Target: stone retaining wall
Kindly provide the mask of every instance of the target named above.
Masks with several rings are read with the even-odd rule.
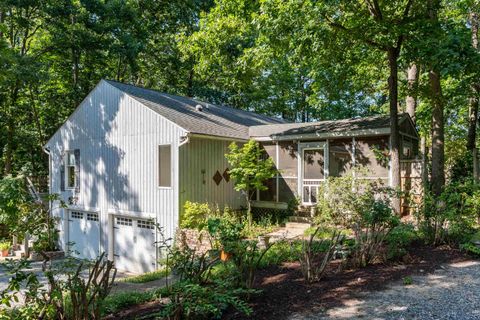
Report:
[[[213,240],[206,230],[199,231],[195,229],[177,229],[176,235],[176,239],[175,244],[180,248],[184,248],[185,246],[191,249],[196,251],[197,253],[202,254],[212,249]]]

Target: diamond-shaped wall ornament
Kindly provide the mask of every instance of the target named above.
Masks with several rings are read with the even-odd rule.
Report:
[[[227,183],[230,181],[230,177],[229,170],[227,167],[223,173],[223,177]]]
[[[217,185],[219,185],[222,179],[222,177],[221,173],[217,170],[213,177],[213,179]]]

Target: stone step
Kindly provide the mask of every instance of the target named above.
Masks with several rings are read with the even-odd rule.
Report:
[[[287,222],[285,226],[287,230],[288,229],[301,229],[305,230],[312,226],[312,223],[302,222]]]

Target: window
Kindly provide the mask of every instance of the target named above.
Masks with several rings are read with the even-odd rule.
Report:
[[[73,211],[71,213],[71,217],[74,219],[83,219],[83,212]]]
[[[119,225],[128,226],[132,226],[133,224],[133,220],[129,218],[117,217],[116,218],[116,224]]]
[[[99,221],[98,213],[87,213],[87,220],[92,221]]]
[[[66,174],[65,179],[66,177],[66,187],[71,189],[75,188],[76,184],[76,174],[75,170],[76,166],[76,162],[75,155],[73,151],[68,151],[66,154],[65,170]]]
[[[154,229],[155,226],[154,225],[153,221],[147,220],[139,220],[141,219],[137,220],[137,225],[139,228],[146,229]]]
[[[171,145],[160,145],[158,150],[159,150],[158,154],[159,180],[159,187],[171,187],[171,178],[172,174],[171,161]]]

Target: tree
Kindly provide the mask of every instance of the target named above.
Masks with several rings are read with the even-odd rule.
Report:
[[[423,10],[420,1],[409,0],[405,1],[393,1],[386,3],[381,3],[376,0],[369,0],[365,1],[353,1],[338,6],[337,1],[325,2],[323,15],[325,20],[331,27],[340,31],[347,37],[351,37],[374,50],[385,52],[389,69],[388,83],[390,126],[390,159],[392,176],[391,187],[400,189],[400,139],[398,121],[398,68],[400,53],[404,42],[407,36],[413,29],[417,14]],[[400,213],[400,199],[396,196],[393,203],[394,212]]]
[[[271,158],[263,159],[263,152],[258,142],[254,140],[250,140],[240,147],[234,142],[229,146],[229,153],[225,155],[231,167],[228,172],[233,179],[235,184],[235,190],[241,191],[245,198],[247,203],[247,216],[249,228],[252,224],[252,219],[251,204],[253,196],[256,192],[256,190],[267,190],[265,183],[267,180],[272,178],[276,175],[277,171]]]

